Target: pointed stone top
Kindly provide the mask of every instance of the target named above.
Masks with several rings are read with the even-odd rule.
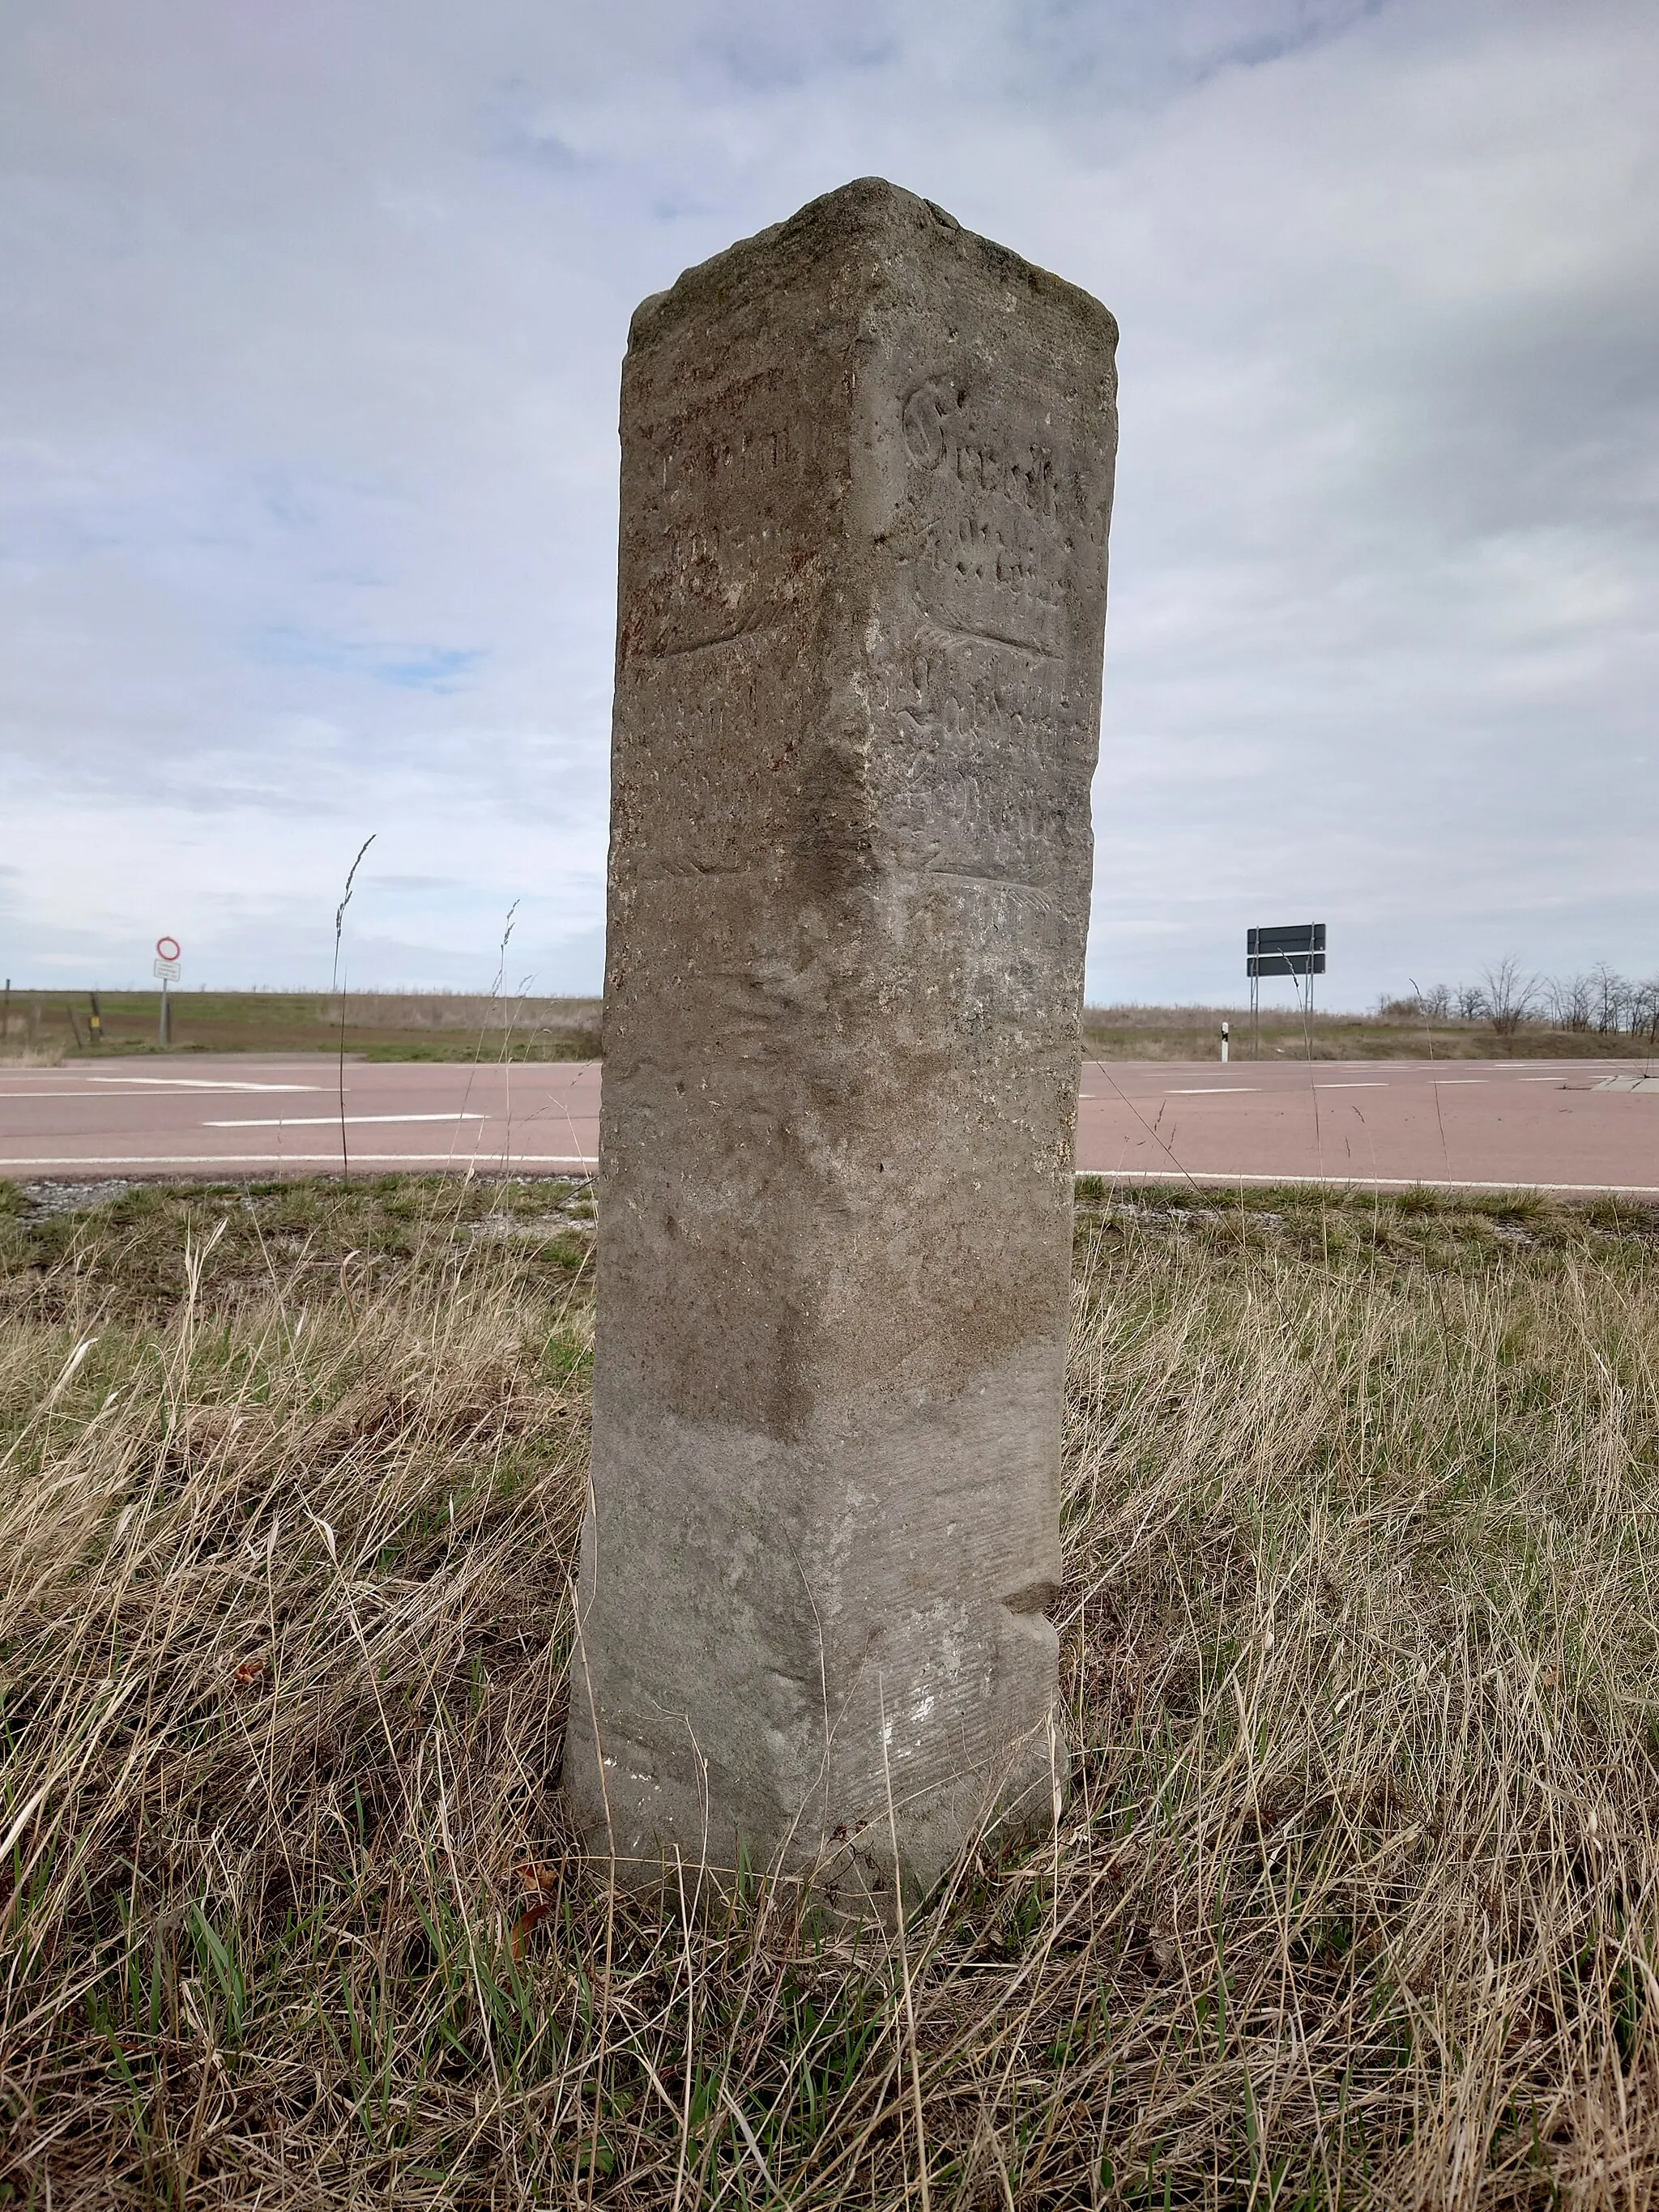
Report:
[[[771,282],[785,281],[862,238],[902,236],[991,264],[1006,283],[1023,285],[1052,301],[1069,303],[1084,319],[1103,325],[1115,342],[1118,327],[1109,311],[1093,295],[988,238],[970,231],[943,207],[878,176],[853,180],[808,203],[794,214],[684,270],[671,288],[645,298],[630,323],[630,343],[641,343],[686,310],[704,306],[735,284],[749,282],[762,263],[770,264]]]

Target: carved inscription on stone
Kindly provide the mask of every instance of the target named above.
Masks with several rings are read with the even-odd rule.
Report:
[[[905,446],[912,467],[911,491],[924,520],[916,568],[917,592],[928,611],[945,627],[1048,656],[1065,650],[1064,597],[1072,554],[1058,507],[1054,405],[1039,392],[1004,380],[997,389],[975,388],[966,378],[932,376],[910,392],[902,412]]]
[[[885,702],[903,733],[902,777],[890,817],[918,871],[1043,890],[1070,872],[1080,780],[1086,784],[1095,744],[1091,702],[1079,695],[1071,647],[1075,582],[1103,559],[1104,514],[1073,402],[1006,374],[992,381],[967,373],[931,375],[911,388],[902,407],[913,580],[920,618],[915,650],[888,664]],[[1083,492],[1094,483],[1096,512]]]
[[[758,779],[744,761],[740,738],[757,720],[780,718],[788,706],[774,670],[754,664],[773,631],[763,628],[708,644],[708,650],[666,653],[651,661],[637,687],[661,734],[652,761],[652,785],[676,794],[652,853],[648,873],[693,877],[741,874],[786,834],[790,780],[775,773]],[[634,778],[623,769],[620,796],[625,799]]]
[[[922,871],[1040,885],[1052,875],[1056,861],[1056,838],[1074,812],[1077,770],[1071,756],[1088,740],[1068,700],[1060,663],[946,635],[922,646],[888,669],[885,702],[905,739],[894,758],[896,783],[890,819],[910,866]]]
[[[641,507],[634,528],[635,546],[644,561],[630,644],[647,655],[662,657],[702,652],[767,629],[790,609],[815,550],[804,528],[803,485],[817,463],[817,433],[786,368],[738,378],[682,398],[668,392],[640,424],[641,450],[636,459]]]

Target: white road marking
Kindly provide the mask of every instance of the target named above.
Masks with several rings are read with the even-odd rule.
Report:
[[[1373,1080],[1360,1081],[1343,1080],[1343,1081],[1316,1083],[1314,1088],[1375,1087],[1389,1087],[1386,1082]]]
[[[386,1123],[483,1121],[485,1117],[482,1113],[459,1111],[401,1114],[331,1115],[204,1121],[200,1126],[210,1127],[278,1127],[321,1126],[338,1127],[343,1121],[346,1126]]]
[[[86,1079],[94,1083],[155,1085],[177,1090],[201,1090],[252,1092],[316,1092],[327,1088],[320,1085],[259,1082],[151,1076],[89,1075]]]
[[[111,1103],[116,1103],[115,1095],[83,1091],[50,1091],[36,1090],[0,1092],[0,1098],[34,1099],[39,1098],[77,1099],[95,1103],[100,1097],[108,1097]],[[235,1087],[264,1091],[324,1091],[327,1086],[274,1085],[250,1085]],[[196,1089],[219,1087],[209,1085],[195,1085]],[[91,1079],[100,1080],[114,1079]]]
[[[14,1158],[0,1157],[0,1171],[18,1168],[83,1169],[131,1166],[195,1167],[242,1165],[286,1167],[318,1164],[338,1167],[341,1157],[337,1149],[321,1154],[274,1153],[146,1156],[80,1156]],[[429,1164],[455,1168],[467,1162],[493,1164],[499,1160],[504,1167],[539,1165],[592,1168],[597,1164],[594,1156],[562,1156],[527,1154],[513,1150],[501,1152],[370,1154],[353,1152],[349,1163],[354,1166],[369,1164],[405,1165]]]
[[[1189,1182],[1215,1186],[1238,1184],[1322,1186],[1334,1189],[1387,1188],[1515,1192],[1540,1191],[1659,1197],[1659,1186],[1549,1182],[1516,1178],[1503,1182],[1412,1177],[1348,1177],[1288,1173],[1239,1173],[1165,1166],[1145,1170],[1079,1168],[1074,1174],[1103,1181]]]

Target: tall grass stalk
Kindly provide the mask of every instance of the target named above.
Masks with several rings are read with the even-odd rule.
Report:
[[[0,2098],[11,2201],[43,2205],[401,2205],[975,2206],[1645,2205],[1659,2188],[1659,1282],[1650,1223],[1390,1200],[1086,1201],[1080,1212],[1066,1479],[1063,1688],[1074,1777],[1056,1844],[1021,1856],[984,1842],[897,1940],[817,1930],[761,1875],[715,1901],[690,1864],[655,1903],[620,1897],[571,1854],[556,1797],[574,1552],[584,1485],[589,1316],[580,1193],[392,1184],[137,1195],[78,1222],[0,1225],[9,1320],[0,1346]]]
[[[377,833],[371,833],[361,846],[347,873],[335,918],[332,972],[331,981],[331,994],[338,994],[340,1010],[337,1066],[339,1129],[342,1150],[342,1181],[349,1180],[349,1168],[345,1100],[346,1005],[341,963],[344,918],[353,896],[356,876]]]

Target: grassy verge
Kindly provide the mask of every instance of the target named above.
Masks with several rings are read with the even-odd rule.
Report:
[[[583,1187],[386,1182],[133,1192],[94,1212],[26,1220],[21,1194],[0,1196],[0,2087],[4,2195],[29,2204],[892,2206],[1644,2204],[1659,2185],[1659,1637],[1652,1595],[1659,1484],[1659,1235],[1638,1211],[1310,1195],[1080,1191],[1066,1468],[1063,1685],[1078,1748],[1076,1790],[1054,1847],[1021,1858],[972,1852],[910,1932],[907,1969],[884,1942],[807,1937],[763,1887],[713,1919],[621,1901],[567,1854],[556,1800],[570,1559],[581,1498],[590,1316]]]

